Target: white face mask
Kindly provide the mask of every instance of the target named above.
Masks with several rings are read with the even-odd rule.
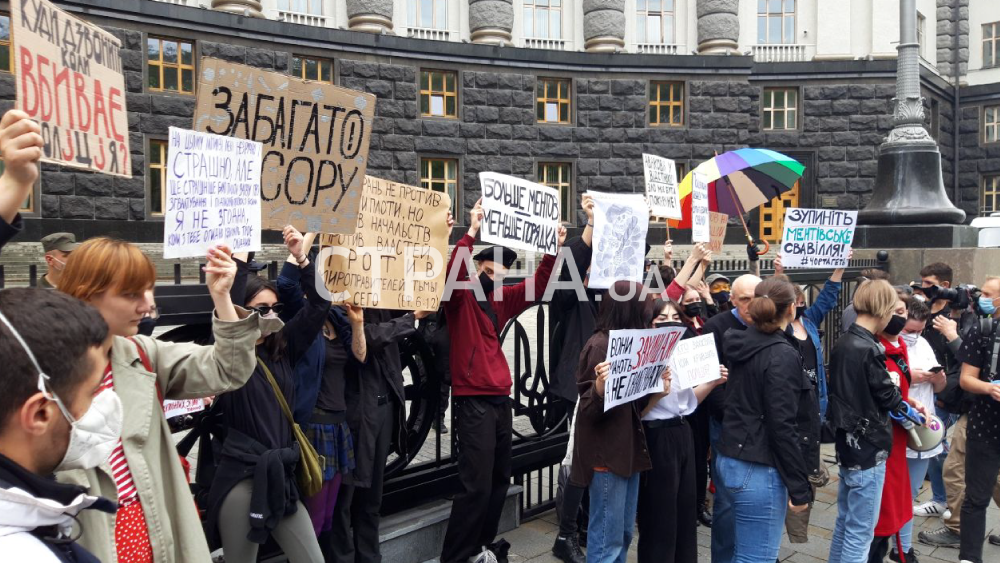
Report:
[[[920,335],[919,333],[900,333],[900,339],[904,341],[908,348],[915,346]]]
[[[42,369],[25,341],[1,312],[0,319],[18,341],[39,374],[38,389],[49,400],[54,402],[71,426],[68,448],[55,471],[74,469],[86,469],[97,467],[109,457],[120,439],[123,425],[123,406],[116,392],[111,389],[106,389],[95,396],[90,406],[81,418],[75,419],[60,399],[46,388],[46,382],[49,378]]]

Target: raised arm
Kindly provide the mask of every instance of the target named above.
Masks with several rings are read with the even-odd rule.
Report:
[[[0,179],[0,221],[7,229],[0,228],[0,248],[5,241],[2,237],[6,234],[13,236],[10,230],[17,221],[19,210],[31,191],[39,176],[39,163],[44,145],[39,124],[29,118],[27,114],[19,110],[9,110],[0,119],[0,155],[4,163],[4,171]]]
[[[690,255],[689,255],[682,268],[675,277],[674,281],[681,287],[685,287],[692,278],[695,271],[701,264],[703,260],[711,257],[711,253],[704,243],[697,243],[694,246]]]
[[[344,310],[350,324],[352,337],[351,346],[351,352],[357,361],[363,363],[367,361],[367,352],[366,337],[364,327],[364,313],[362,308],[354,305],[346,304]]]
[[[364,322],[364,330],[366,337],[366,345],[368,353],[378,353],[393,343],[397,343],[414,334],[416,330],[414,322],[416,316],[411,311],[405,314],[386,321],[378,322]]]
[[[494,302],[497,312],[498,320],[501,327],[509,320],[540,300],[545,292],[555,264],[555,256],[545,255],[541,261],[533,277],[511,286],[504,286],[502,292],[502,299]],[[560,225],[557,236],[557,254],[565,241],[566,235],[566,228]],[[527,283],[533,284],[534,294],[531,299],[527,298]]]

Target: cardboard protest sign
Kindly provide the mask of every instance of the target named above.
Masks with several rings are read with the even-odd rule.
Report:
[[[700,173],[694,172],[692,175],[692,192],[691,196],[692,216],[692,242],[711,242],[710,227],[708,186],[704,176]]]
[[[197,399],[175,400],[164,400],[162,404],[165,418],[169,419],[175,417],[199,412],[205,409],[204,399],[199,398]]]
[[[482,188],[482,205],[484,213],[480,230],[483,242],[502,245],[514,249],[519,249],[553,255],[557,254],[560,219],[560,201],[558,191],[550,187],[514,177],[491,172],[481,172],[480,177]]]
[[[782,232],[781,253],[782,265],[786,268],[842,268],[847,266],[857,220],[857,211],[846,211],[823,209],[786,208]]]
[[[713,253],[718,253],[722,251],[728,223],[728,215],[716,212],[709,212],[710,237],[709,248]]]
[[[594,226],[593,243],[594,252],[588,286],[595,289],[609,288],[615,281],[643,281],[646,239],[649,222],[649,209],[642,194],[610,194],[591,191],[587,193],[594,197]]]
[[[301,231],[346,234],[353,233],[366,169],[376,100],[373,95],[211,58],[202,58],[194,124],[194,130],[258,141],[264,145],[262,185],[263,228],[279,230],[290,223]]]
[[[439,307],[446,279],[446,257],[448,250],[447,216],[452,204],[447,194],[365,176],[355,233],[351,235],[324,234],[321,239],[320,275],[326,288],[335,296],[332,300],[370,308],[435,311]]]
[[[163,255],[166,259],[204,256],[209,247],[218,244],[226,244],[235,252],[256,251],[261,249],[261,170],[262,144],[257,142],[197,132],[171,127],[166,172]]]
[[[656,218],[682,219],[682,213],[675,164],[673,160],[649,154],[643,154],[643,159],[646,193],[650,214]]]
[[[605,382],[604,406],[605,412],[616,406],[633,401],[651,393],[663,392],[662,373],[668,363],[669,357],[686,330],[682,327],[665,327],[667,328],[636,330],[614,330],[609,332],[609,344],[606,361],[610,363],[610,372]]]
[[[711,334],[707,334],[683,340],[676,346],[670,358],[669,365],[671,369],[671,390],[687,389],[721,378],[720,365],[714,338]]]
[[[60,9],[47,0],[11,1],[11,28],[14,45],[16,107],[40,124],[44,144],[42,161],[130,178],[131,168],[124,76],[120,54],[121,42],[109,33]]]

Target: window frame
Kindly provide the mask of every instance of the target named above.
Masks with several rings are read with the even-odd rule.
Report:
[[[797,6],[795,4],[796,0],[780,0],[781,6],[780,14],[777,12],[771,12],[769,6],[771,0],[758,0],[758,4],[756,12],[757,20],[757,45],[795,45],[797,42]],[[779,16],[781,23],[781,28],[780,32],[781,40],[775,43],[769,41],[770,21],[772,14]],[[788,17],[792,19],[792,35],[789,41],[785,39],[785,21]],[[762,38],[760,34],[760,20],[764,19],[764,37]],[[788,11],[786,7],[788,1],[793,3],[792,11]],[[760,11],[763,5],[764,12]]]
[[[650,0],[637,0],[635,6],[636,42],[640,44],[657,45],[673,45],[677,43],[676,28],[676,18],[677,0],[659,0],[661,7],[659,11],[649,10],[649,4]],[[641,24],[640,22],[646,22],[651,14],[660,18],[660,32],[661,38],[657,41],[651,41],[647,35],[644,39],[639,30],[648,31],[648,23]],[[663,38],[665,28],[664,21],[668,14],[671,22],[670,29],[670,37],[671,41],[665,41]],[[671,9],[667,11],[666,6],[667,1],[671,3]],[[645,8],[640,8],[640,3],[644,4]]]
[[[799,88],[794,86],[767,86],[763,87],[760,100],[760,106],[761,110],[760,117],[761,121],[760,126],[760,131],[798,131],[801,127],[801,93]],[[774,92],[784,91],[784,108],[778,108],[774,106]],[[780,128],[774,127],[774,114],[779,111],[783,113],[785,126]],[[788,102],[788,92],[795,92],[795,104],[793,108],[789,109]],[[788,117],[788,111],[794,112],[794,127],[787,127]],[[765,127],[765,114],[771,113],[771,127]],[[764,105],[768,95],[771,94],[771,101],[769,106]]]
[[[986,174],[982,175],[979,187],[979,202],[978,211],[981,216],[988,216],[993,213],[1000,212],[1000,174]],[[987,194],[993,198],[993,208],[988,210],[986,207],[986,202]],[[992,189],[987,190],[988,183]]]
[[[6,11],[0,11],[0,17],[5,17],[8,21],[8,26],[9,38],[6,40],[0,40],[0,46],[7,46],[8,52],[7,69],[0,68],[0,72],[14,74],[15,72],[14,49],[12,19],[10,12]]]
[[[565,19],[566,11],[564,10],[567,0],[524,0],[522,3],[522,34],[524,38],[530,39],[553,40],[559,41],[564,40],[565,30],[566,24]],[[536,13],[537,9],[546,13],[545,19],[548,27],[546,31],[549,35],[542,36],[537,33],[535,22],[538,17]],[[551,36],[552,26],[551,12],[558,12],[559,16],[558,32],[558,36]],[[543,6],[537,4],[540,1],[544,1],[548,4]],[[560,6],[552,6],[552,2],[558,2]],[[531,19],[525,17],[530,10]],[[528,30],[528,22],[531,21],[530,32]]]
[[[450,31],[450,13],[449,0],[427,0],[431,2],[431,26],[425,26],[420,24],[421,4],[422,0],[407,0],[406,7],[407,27],[415,29],[424,29],[440,31]],[[444,22],[437,22],[438,16],[443,16]],[[439,9],[439,3],[443,3],[444,7]]]
[[[926,24],[926,18],[918,9],[917,14],[916,28],[918,48],[918,53],[921,58],[925,58]]]
[[[462,216],[462,161],[460,157],[456,156],[445,156],[429,154],[418,154],[418,167],[417,174],[419,182],[419,187],[434,191],[438,191],[429,186],[425,186],[425,182],[430,183],[444,181],[446,190],[449,182],[447,178],[447,167],[445,170],[445,178],[441,179],[436,179],[431,176],[427,178],[424,177],[423,172],[424,163],[428,161],[428,172],[430,175],[430,163],[434,161],[442,161],[446,163],[452,160],[455,164],[455,193],[452,199],[452,214],[457,224],[460,223]]]
[[[650,80],[648,84],[647,93],[647,105],[646,103],[647,117],[646,122],[649,127],[682,128],[687,126],[686,114],[687,84],[685,81],[674,81]],[[670,108],[670,116],[673,117],[673,107],[679,107],[680,115],[680,123],[675,124],[671,121],[667,122],[653,122],[653,118],[654,108],[659,108],[665,106]],[[671,98],[665,102],[662,99],[662,86],[671,85],[670,91],[671,95],[675,90],[671,87],[679,84],[680,100],[676,101]],[[657,100],[654,101],[652,97],[652,89],[657,86]],[[657,112],[657,120],[659,120],[659,112]]]
[[[982,35],[981,46],[982,64],[981,69],[987,69],[1000,67],[1000,53],[998,53],[998,45],[1000,45],[1000,21],[982,24]],[[991,52],[990,63],[987,64],[986,52]],[[988,43],[992,49],[987,51]],[[988,36],[987,32],[988,28],[990,32]]]
[[[572,125],[574,122],[574,107],[573,98],[574,84],[572,78],[550,77],[537,77],[534,91],[535,105],[534,109],[536,121],[536,125],[554,125],[561,126]],[[556,121],[550,121],[539,119],[538,112],[538,104],[546,104],[553,102],[557,103],[557,110],[560,118]],[[556,84],[565,83],[567,87],[567,98],[560,98],[557,85],[555,98],[548,97],[548,84],[551,82]],[[563,103],[567,104],[567,118],[564,122],[561,117]],[[539,88],[544,84],[543,92],[544,96],[539,96]]]
[[[337,69],[336,60],[331,58],[304,54],[298,54],[292,53],[288,69],[290,75],[303,80],[307,80],[324,84],[336,85]],[[318,63],[317,71],[320,78],[316,79],[306,78],[306,66],[302,64],[300,74],[295,74],[294,68],[296,59],[300,60],[300,64],[306,61],[314,61]],[[322,63],[329,63],[330,67],[330,81],[321,80],[322,73]]]
[[[986,105],[982,106],[981,118],[982,120],[981,134],[980,138],[983,145],[1000,143],[1000,104],[994,105]],[[989,138],[989,129],[992,125],[994,132],[994,138]],[[989,114],[992,110],[994,122],[989,122]]]
[[[307,3],[307,8],[310,8],[314,5],[318,6],[318,12],[313,12],[308,9],[305,11],[300,11],[293,8],[292,5],[297,0],[276,0],[275,5],[278,11],[311,16],[325,16],[323,0],[303,0]],[[287,8],[282,8],[281,5],[282,1],[287,2],[288,6]]]
[[[438,68],[420,68],[417,73],[418,110],[420,119],[437,119],[458,120],[461,111],[460,94],[462,77],[460,71]],[[424,113],[422,109],[422,103],[424,94],[428,95],[428,110],[432,108],[431,101],[436,94],[443,95],[443,102],[444,114],[440,115],[429,113]],[[436,72],[443,75],[442,83],[444,90],[436,91],[433,87],[433,76]],[[454,92],[447,92],[447,78],[449,74],[454,76]],[[454,98],[454,115],[447,114],[447,104],[449,96]],[[429,74],[427,90],[423,88],[423,78],[425,72]]]
[[[167,176],[166,171],[169,152],[169,140],[166,136],[150,135],[144,139],[145,157],[145,220],[164,220],[165,215],[166,197],[167,188],[166,183]],[[160,188],[161,192],[160,199],[161,212],[153,212],[152,185],[152,178],[155,172],[159,175],[161,181]],[[154,143],[163,147],[159,152],[162,161],[158,164],[154,165],[151,158]]]
[[[143,62],[144,66],[143,81],[143,89],[144,93],[190,96],[195,96],[197,92],[198,82],[197,64],[199,59],[198,44],[196,40],[150,34],[145,35]],[[178,43],[178,63],[163,63],[163,44],[164,40]],[[163,88],[165,68],[176,69],[178,90],[171,90]],[[159,51],[159,62],[149,60],[149,43],[152,39],[160,42]],[[155,88],[149,85],[149,73],[152,66],[159,66],[159,87]],[[182,64],[182,49],[181,44],[191,44],[192,63],[188,64]],[[188,91],[183,91],[183,70],[191,69],[192,75],[192,90]]]
[[[576,168],[573,161],[567,160],[551,160],[543,157],[535,159],[534,167],[535,177],[535,182],[553,188],[560,192],[560,223],[572,226],[577,226],[579,220],[578,215],[577,196],[576,192],[577,188]],[[568,181],[553,185],[545,182],[547,174],[543,174],[543,166],[564,166],[568,167]],[[559,186],[566,184],[568,188],[567,200],[571,205],[569,206],[563,205],[562,194]]]

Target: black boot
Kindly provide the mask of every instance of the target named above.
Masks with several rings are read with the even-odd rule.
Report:
[[[552,549],[553,556],[565,563],[586,563],[586,557],[579,545],[574,535],[567,538],[557,537]]]
[[[712,515],[708,508],[707,502],[700,507],[698,514],[698,519],[701,524],[702,525],[708,528],[712,528]]]
[[[905,553],[905,563],[918,563],[917,555],[915,551],[911,546],[910,550]],[[898,551],[896,549],[892,549],[889,555],[889,559],[894,562],[900,563],[900,559]]]

